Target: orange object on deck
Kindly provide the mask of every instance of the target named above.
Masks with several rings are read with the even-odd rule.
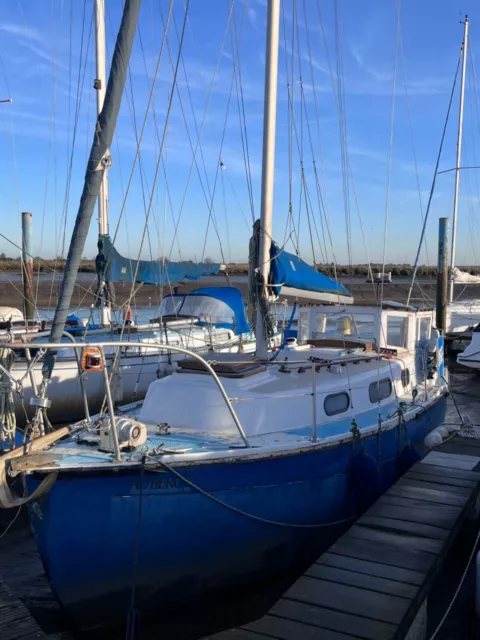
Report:
[[[95,348],[84,348],[82,355],[81,366],[83,371],[102,371],[104,366],[102,355],[99,349]]]

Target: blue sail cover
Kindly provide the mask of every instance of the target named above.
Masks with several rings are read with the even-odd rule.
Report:
[[[216,326],[227,328],[234,331],[236,335],[250,332],[250,327],[246,316],[244,303],[242,295],[238,289],[231,287],[211,287],[209,288],[201,288],[187,294],[173,294],[164,297],[159,310],[160,316],[177,316],[178,318],[195,317],[200,323],[207,322]]]
[[[340,283],[333,280],[302,260],[297,256],[283,250],[272,241],[270,256],[271,254],[271,281],[273,291],[278,296],[283,286],[320,293],[337,294],[344,296],[352,297],[352,294]]]
[[[145,284],[160,285],[170,284],[187,279],[195,280],[203,276],[217,275],[220,270],[220,264],[216,264],[185,262],[169,262],[140,260],[125,258],[116,250],[109,236],[105,235],[99,238],[99,254],[97,258],[97,271],[103,273],[105,282],[140,282]]]

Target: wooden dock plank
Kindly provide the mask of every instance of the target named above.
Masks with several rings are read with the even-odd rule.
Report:
[[[358,640],[358,636],[347,635],[330,630],[325,628],[321,628],[300,622],[274,616],[267,613],[267,615],[255,622],[248,624],[243,628],[256,632],[265,634],[266,636],[276,638],[280,640],[320,640]]]
[[[448,536],[448,529],[442,528],[428,524],[403,520],[394,519],[384,516],[378,516],[366,514],[358,523],[358,526],[373,528],[380,530],[391,531],[398,531],[404,533],[408,533],[438,540],[445,540]]]
[[[456,445],[453,441],[449,441],[439,446],[435,451],[428,454],[427,458],[420,463],[425,464],[431,463],[442,466],[473,471],[480,461],[480,455],[470,455],[476,451],[460,445]]]
[[[440,466],[427,461],[432,454],[430,452],[427,457],[420,461],[420,463],[413,466],[407,473],[408,474],[414,473],[417,474],[432,474],[453,479],[455,478],[459,479],[470,480],[477,483],[480,479],[480,472],[473,471],[445,466]]]
[[[396,567],[389,565],[385,565],[377,562],[339,555],[333,553],[327,552],[320,557],[315,564],[318,565],[323,565],[345,569],[358,573],[362,573],[369,576],[375,576],[381,578],[385,578],[411,585],[417,586],[421,585],[424,579],[424,573],[401,567]]]
[[[346,634],[354,634],[356,638],[361,638],[367,640],[383,640],[391,635],[395,629],[394,625],[357,616],[289,599],[284,597],[273,606],[270,613],[278,617],[301,621],[319,628],[318,639],[322,638],[321,632],[325,629]]]
[[[364,574],[349,570],[331,567],[326,565],[314,564],[305,572],[305,576],[342,584],[376,592],[399,596],[397,597],[411,598],[415,597],[418,588],[412,585],[389,579]]]
[[[431,518],[424,522],[430,522],[436,526],[443,526],[439,523],[444,522],[448,530],[461,513],[463,508],[444,504],[442,509],[433,509],[425,508],[425,503],[421,501],[410,498],[404,498],[387,493],[376,503],[368,511],[369,514],[376,515],[379,513],[389,513],[391,509],[398,509],[411,514],[412,516],[411,522],[415,522],[419,515],[424,514],[428,519],[428,514],[432,514]],[[402,516],[401,519],[407,519]]]
[[[480,440],[475,438],[471,438],[465,437],[458,435],[454,440],[455,444],[459,446],[464,446],[468,447],[473,451],[480,450]],[[442,446],[441,444],[439,448]]]
[[[415,465],[296,581],[265,617],[239,629],[254,634],[250,636],[218,634],[213,640],[260,640],[264,638],[281,640],[404,640],[409,628],[433,585],[434,579],[466,516],[480,493],[480,441],[471,446],[468,441],[455,436]]]
[[[445,504],[463,507],[468,499],[464,496],[459,496],[448,492],[420,487],[395,485],[389,490],[389,495],[416,499],[425,503],[430,503]]]
[[[447,493],[468,498],[471,494],[472,490],[475,485],[466,488],[464,487],[453,486],[445,483],[440,484],[436,482],[425,478],[418,479],[406,476],[399,480],[396,485],[398,487],[410,487],[431,490],[436,492]]]
[[[24,604],[15,596],[6,583],[0,579],[0,636],[2,640],[46,640],[47,637],[30,614]]]
[[[371,611],[373,619],[395,624],[399,623],[407,611],[409,603],[407,599],[339,584],[329,582],[326,586],[322,581],[303,576],[286,592],[285,597],[347,613],[365,616],[365,611]]]
[[[272,636],[250,631],[241,627],[223,631],[221,633],[208,636],[203,639],[205,640],[260,640],[270,638],[271,640]]]
[[[408,555],[401,548],[387,544],[352,537],[348,539],[344,536],[337,542],[332,545],[329,550],[332,553],[365,560],[373,560],[387,566],[391,566],[409,569],[420,572],[425,573],[430,569],[435,559],[433,554],[417,551],[409,550]]]
[[[439,554],[444,544],[443,540],[438,540],[405,534],[404,532],[384,531],[358,525],[354,525],[349,531],[345,539],[355,538],[377,542],[383,542],[390,545],[396,546],[404,550],[411,549],[417,551],[421,551],[432,554]]]
[[[471,491],[471,490],[475,488],[477,481],[463,479],[451,477],[447,475],[443,476],[438,473],[429,473],[428,465],[423,472],[412,471],[408,473],[403,477],[414,480],[434,483],[437,485],[443,485],[455,487],[465,488]]]

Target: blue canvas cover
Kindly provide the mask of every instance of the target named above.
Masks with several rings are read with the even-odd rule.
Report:
[[[290,287],[313,292],[335,294],[351,297],[352,294],[340,283],[333,280],[302,260],[297,256],[283,250],[272,241],[271,250],[271,282],[275,295],[280,295],[282,286]]]
[[[102,273],[105,282],[136,282],[155,285],[171,284],[186,279],[195,280],[203,276],[212,275],[217,275],[220,269],[220,264],[216,263],[171,262],[153,261],[129,259],[122,256],[115,248],[109,236],[104,235],[99,237],[99,253],[97,257],[97,272]]]
[[[190,293],[169,295],[164,297],[159,311],[161,316],[174,315],[179,318],[186,317],[196,317],[199,322],[208,322],[218,327],[223,327],[234,331],[236,335],[250,332],[250,327],[246,316],[244,303],[242,295],[238,289],[231,287],[210,287],[198,289]]]

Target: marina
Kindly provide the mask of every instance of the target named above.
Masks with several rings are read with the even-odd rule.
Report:
[[[9,108],[11,148],[0,155],[0,196],[15,203],[1,207],[0,260],[0,640],[442,640],[474,640],[480,637],[480,272],[477,256],[480,188],[476,142],[480,109],[474,59],[480,15],[474,3],[459,24],[450,7],[373,3],[264,0],[193,2],[125,0],[37,1],[25,12],[19,0],[0,23],[0,119]],[[26,146],[28,121],[41,127]]]

